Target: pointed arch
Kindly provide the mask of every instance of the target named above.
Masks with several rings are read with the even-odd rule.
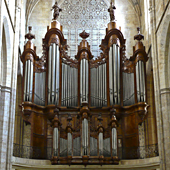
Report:
[[[0,64],[3,64],[3,86],[5,86],[10,87],[11,85],[11,73],[12,65],[11,67],[12,63],[12,49],[11,34],[11,30],[9,28],[9,24],[10,24],[6,17],[4,15],[3,19],[2,30],[2,43],[1,50],[4,52],[1,52],[1,61],[2,61],[4,62]]]
[[[169,46],[170,36],[170,14],[169,14],[165,16],[163,22],[162,20],[162,25],[160,27],[160,31],[157,32],[158,38],[158,48],[159,64],[160,82],[161,87],[159,88],[163,89],[166,88],[170,88],[170,80],[169,82],[170,74],[170,59],[169,52],[170,44]]]

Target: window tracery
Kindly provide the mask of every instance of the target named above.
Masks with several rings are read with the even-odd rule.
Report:
[[[60,15],[59,20],[64,29],[63,30],[64,35],[67,40],[70,47],[68,51],[68,55],[72,57],[77,53],[77,46],[81,41],[81,37],[77,36],[84,30],[87,30],[85,31],[91,34],[87,40],[91,46],[92,54],[96,57],[100,55],[99,45],[104,37],[105,33],[105,29],[107,26],[108,21],[109,23],[108,7],[104,0],[84,0],[80,1],[74,0],[65,0],[60,7],[64,10],[62,12]]]

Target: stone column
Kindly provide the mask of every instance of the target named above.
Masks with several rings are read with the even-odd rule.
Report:
[[[20,1],[22,0],[17,0],[15,6],[15,10],[14,29],[14,35],[11,31],[9,34],[10,35],[9,39],[14,40],[12,41],[7,43],[11,43],[7,45],[7,52],[8,51],[12,51],[10,58],[10,60],[12,64],[8,63],[7,64],[7,68],[11,68],[11,72],[5,75],[6,80],[8,80],[5,85],[1,87],[0,106],[0,125],[1,123],[0,130],[0,169],[3,170],[7,170],[12,169],[12,163],[13,147],[14,129],[15,111],[16,91],[17,78],[18,58],[19,35],[19,31],[20,7]],[[3,5],[4,10],[7,10],[6,9],[5,5]],[[4,3],[2,0],[2,4],[4,4]],[[9,48],[14,48],[12,49],[8,49]],[[8,41],[8,37],[6,37],[7,39]],[[3,12],[6,13],[6,11]]]
[[[1,87],[0,105],[0,125],[1,123],[0,130],[0,169],[2,170],[6,170],[7,168],[7,166],[8,152],[12,150],[12,146],[8,146],[8,142],[9,128],[10,124],[9,123],[11,113],[10,112],[11,91],[12,91],[10,87],[2,86]],[[11,145],[13,145],[12,142]],[[11,155],[10,158],[12,155],[11,153]]]
[[[160,93],[161,95],[160,86],[160,80],[159,65],[159,61],[157,49],[157,44],[156,25],[155,4],[155,0],[150,0],[150,9],[149,7],[150,15],[150,23],[151,41],[152,46],[153,68],[154,85],[155,91],[155,97],[156,113],[157,125],[158,143],[159,150],[160,166],[161,170],[165,170],[169,168],[166,167],[168,155],[166,154],[169,152],[169,148],[167,149],[165,148],[166,142],[165,143],[165,138],[169,138],[169,133],[166,137],[164,132],[170,129],[167,123],[164,122],[169,120],[167,119],[166,119],[165,115],[168,115],[168,112],[164,112],[164,114],[162,108],[162,103]],[[169,157],[170,159],[170,154]]]
[[[12,164],[13,148],[14,130],[15,116],[15,112],[16,102],[15,104],[16,99],[17,79],[18,61],[18,55],[19,37],[19,33],[20,27],[19,29],[20,19],[20,14],[21,0],[17,0],[15,6],[15,18],[14,23],[15,29],[13,47],[12,67],[12,72],[11,83],[12,89],[10,105],[10,112],[11,110],[9,121],[8,141],[8,145],[7,160],[7,169],[12,169]]]

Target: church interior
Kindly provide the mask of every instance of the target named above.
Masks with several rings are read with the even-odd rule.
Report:
[[[39,170],[44,169],[51,170],[56,169],[60,170],[67,169],[83,169],[148,170],[170,170],[170,164],[170,44],[170,0],[47,0],[0,0],[0,109],[0,170]]]

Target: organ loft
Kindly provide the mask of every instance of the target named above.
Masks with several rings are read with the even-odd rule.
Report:
[[[141,41],[145,38],[140,32],[140,28],[137,28],[137,35],[134,35],[134,46],[126,47],[126,40],[121,31],[121,27],[117,27],[115,12],[116,8],[113,0],[108,11],[110,15],[110,21],[107,26],[104,39],[101,40],[100,50],[101,50],[100,56],[93,56],[87,39],[90,35],[84,30],[78,35],[83,39],[78,46],[77,53],[74,58],[69,56],[67,52],[69,47],[62,31],[62,26],[57,20],[60,12],[62,12],[56,1],[51,10],[54,10],[53,17],[51,25],[47,27],[47,31],[42,41],[43,55],[41,58],[36,55],[36,47],[31,40],[35,38],[31,31],[32,27],[29,27],[29,33],[25,35],[27,41],[24,47],[24,51],[21,56],[21,60],[23,64],[22,101],[21,105],[23,118],[26,123],[31,125],[31,133],[30,144],[32,148],[32,158],[37,159],[45,159],[50,152],[51,164],[81,164],[85,165],[92,164],[118,164],[120,159],[133,159],[138,158],[140,153],[138,149],[139,145],[139,126],[147,117],[148,106],[147,102],[146,63],[148,59],[148,55],[145,51],[145,47]],[[134,51],[132,56],[126,56],[126,48],[130,48]],[[42,91],[38,97],[36,88],[41,86]],[[127,84],[128,78],[131,78],[131,84]],[[121,151],[119,145],[123,146],[123,151]],[[132,90],[132,95],[127,92]],[[47,138],[50,134],[52,138]]]

